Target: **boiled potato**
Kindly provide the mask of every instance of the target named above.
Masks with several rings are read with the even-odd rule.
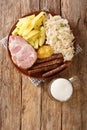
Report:
[[[44,14],[45,16],[45,12],[41,12],[34,18],[33,23],[36,23]]]
[[[23,23],[22,22],[18,22],[16,26],[17,28],[21,28],[21,27]]]
[[[31,40],[27,40],[27,41],[30,45],[34,47],[35,43]]]
[[[18,24],[17,22],[16,27],[12,33],[13,34],[22,36],[24,39],[36,49],[37,49],[44,44],[45,40],[45,34],[46,36],[45,31],[45,29],[43,25],[43,24],[45,20],[45,16],[46,18],[45,12],[40,12],[39,14],[35,16],[36,15],[27,16],[23,18],[19,19]]]
[[[27,27],[28,25],[28,20],[26,23],[22,24],[22,25],[18,33],[21,37],[24,31]]]
[[[11,33],[15,35],[18,34],[19,29],[17,28],[15,28],[13,32]]]
[[[39,42],[39,46],[42,46],[44,44],[45,40],[45,34],[46,36],[45,32],[45,28],[42,26],[40,29],[40,35]]]
[[[34,46],[35,49],[39,49],[38,48],[39,43],[38,45],[38,39],[36,39]]]
[[[38,49],[37,54],[38,58],[41,59],[49,57],[53,54],[53,51],[51,47],[52,46],[44,45],[42,46]]]
[[[42,25],[45,18],[44,14],[42,17],[37,20],[35,24],[34,29],[39,29],[41,25]]]
[[[25,34],[23,34],[26,29],[29,28],[28,34],[30,30],[31,31],[33,29],[34,25],[31,25],[31,20],[28,21],[28,20],[24,22],[21,27],[18,33],[18,34],[23,36]]]
[[[35,31],[37,28],[37,31],[42,24],[44,18],[43,14],[45,13],[43,12],[40,13],[42,14],[37,15],[31,22],[30,26],[28,26],[27,30],[26,27],[22,35],[22,36],[26,36],[30,34],[29,33],[34,27]],[[27,26],[27,25],[26,24],[26,26]],[[19,31],[19,33],[20,33],[20,32]]]
[[[19,30],[18,34],[21,35],[22,35],[22,34],[26,28],[30,25],[35,16],[36,15],[30,15],[32,16],[28,16],[24,18],[19,19],[19,21],[16,26]]]
[[[23,23],[28,20],[32,20],[35,16],[36,15],[29,15],[31,16],[27,16],[23,18],[18,19],[20,20],[18,21]]]
[[[40,32],[37,30],[33,30],[29,32],[31,33],[27,34],[29,35],[23,38],[29,39],[38,34]]]
[[[35,42],[37,38],[39,41],[39,33],[37,33],[37,34],[28,39],[29,40],[33,41],[34,42]]]
[[[28,36],[30,32],[34,27],[33,23],[32,25],[31,23],[29,27],[28,25],[28,28],[24,30],[23,34],[21,35],[24,36]]]
[[[33,41],[35,44],[36,39],[38,39],[39,35],[38,33],[37,35],[30,37],[32,38],[27,39],[28,43],[30,41]]]
[[[38,39],[37,39],[34,41],[30,39],[26,41],[30,42],[28,43],[30,44],[36,49],[38,49],[39,44],[38,43]]]
[[[43,26],[45,26],[45,22],[47,19],[46,15],[44,15],[43,18]]]

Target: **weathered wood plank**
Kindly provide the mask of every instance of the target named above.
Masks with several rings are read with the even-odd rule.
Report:
[[[47,0],[40,0],[40,9],[46,8],[51,11],[55,11],[53,12],[60,14],[60,0],[49,0],[51,1]]]
[[[0,36],[1,34],[0,38],[2,38],[3,35],[3,37],[6,36],[8,34],[9,30],[10,29],[12,25],[15,21],[16,20],[19,18],[20,14],[20,0],[18,3],[17,0],[14,1],[12,0],[11,1],[7,0],[8,1],[2,0],[4,1],[0,1],[0,7],[1,5],[0,11],[1,9],[0,14],[1,14],[0,17],[0,21],[1,25],[0,26],[0,30],[3,30],[1,31],[0,32]],[[14,6],[15,5],[17,6]]]
[[[32,84],[27,78],[26,76],[22,76],[22,80],[20,74],[12,65],[7,55],[7,53],[4,48],[0,45],[0,129],[3,130],[20,130],[18,129],[25,130],[55,130],[87,130],[87,87],[86,83],[87,77],[87,43],[86,45],[87,39],[87,0],[82,1],[82,0],[73,1],[69,0],[61,0],[61,6],[60,5],[60,0],[40,0],[40,4],[38,0],[32,0],[26,1],[22,0],[20,1],[14,0],[16,1],[10,0],[12,1],[6,0],[8,1],[2,0],[4,1],[0,1],[0,29],[3,31],[0,31],[0,38],[1,38],[7,34],[11,26],[15,20],[21,16],[34,10],[38,10],[40,5],[40,10],[44,7],[48,8],[50,10],[54,11],[58,13],[61,12],[62,16],[68,19],[70,23],[75,31],[75,34],[77,38],[77,42],[80,44],[83,49],[83,52],[76,56],[72,65],[66,70],[62,74],[62,76],[68,78],[74,75],[78,75],[79,78],[81,82],[81,87],[78,83],[77,85],[74,89],[74,93],[70,101],[67,102],[62,104],[58,102],[56,102],[50,99],[47,92],[47,88],[49,84],[49,81],[45,83],[41,86],[43,88],[35,88]],[[60,7],[61,7],[61,11],[60,12]],[[21,86],[22,84],[22,88],[21,90]]]
[[[82,130],[86,130],[87,128],[87,81],[86,83],[87,79],[87,0],[84,0],[84,2],[81,0],[80,3],[81,7],[80,5],[81,9],[81,19],[79,23],[80,37],[79,35],[80,39],[81,40],[79,40],[82,47],[83,48],[83,52],[81,56],[80,57],[79,64],[78,62],[79,66],[79,71],[80,69],[79,74],[79,75],[81,82],[81,91],[82,95],[81,100],[81,106],[82,122]]]
[[[74,91],[72,96],[70,100],[69,101],[62,104],[62,130],[66,130],[65,129],[69,130],[73,129],[72,130],[76,129],[74,130],[82,130],[81,117],[81,90],[80,92],[81,88],[79,79],[76,79],[78,80],[74,83],[73,84]]]
[[[22,127],[22,130],[29,130],[27,129],[32,130],[40,130],[40,125],[41,121],[40,123],[41,110],[40,105],[41,107],[41,98],[40,100],[41,96],[41,89],[39,86],[38,88],[33,85],[31,84],[33,83],[30,83],[29,79],[25,78],[27,77],[22,77],[22,125],[21,123]]]
[[[73,1],[69,0],[62,0],[61,3],[62,12],[62,16],[68,19],[75,32],[75,34],[77,41],[83,49],[83,52],[77,55],[75,59],[73,64],[67,72],[68,72],[69,76],[78,75],[79,78],[81,82],[81,87],[77,86],[77,91],[74,92],[75,98],[73,98],[71,103],[64,104],[62,108],[63,113],[62,111],[63,117],[62,115],[63,125],[63,130],[67,129],[68,130],[86,130],[87,128],[87,95],[86,90],[87,92],[87,87],[86,83],[87,77],[87,57],[87,52],[86,50],[87,46],[86,41],[87,43],[87,0],[82,1],[82,0]],[[74,107],[71,107],[72,106]]]
[[[35,10],[39,10],[39,0],[28,0],[30,1],[21,0],[21,14],[22,16],[30,12]]]
[[[42,108],[41,112],[42,110],[42,115],[41,120],[42,124],[41,122],[41,130],[45,130],[43,129],[48,130],[54,130],[52,129],[57,130],[61,130],[62,126],[61,128],[61,103],[51,99],[48,93],[49,81],[47,84],[47,82],[43,84],[42,89],[42,107],[40,108]]]
[[[9,59],[6,51],[5,48],[0,45],[0,130],[19,130],[20,128],[20,118],[21,100],[21,77],[19,73],[12,65]],[[4,1],[0,1],[0,18],[1,18],[0,22],[0,26],[2,31],[0,31],[0,38],[5,37],[3,36],[7,35],[11,25],[12,25],[13,21],[17,18],[20,13],[20,0],[18,4],[17,1],[18,0],[15,0],[14,5],[16,2],[16,6],[13,5],[13,1],[7,0],[8,1],[2,0]],[[14,12],[14,17],[13,15]]]
[[[48,91],[47,89],[49,85],[49,81],[45,83],[44,83],[42,87],[42,107],[41,109],[42,113],[41,122],[42,120],[41,126],[41,130],[61,130],[61,103],[53,101],[54,100],[50,99],[47,91]],[[52,1],[46,0],[40,0],[40,9],[43,9],[45,7],[51,11],[53,11],[60,14],[60,0],[50,0]]]
[[[15,130],[15,129],[19,130],[20,128],[20,117],[21,101],[21,78],[19,72],[18,73],[14,67],[13,67],[8,58],[5,48],[2,48],[2,52],[4,52],[3,55],[0,55],[0,59],[3,59],[3,61],[2,61],[0,66],[1,72],[1,82],[0,86],[1,92],[0,98],[1,96],[0,111],[1,109],[0,113],[1,117],[0,116],[1,124],[0,126],[1,130],[7,129],[8,130],[13,130],[11,129]]]
[[[22,77],[22,116],[21,129],[24,130],[40,130],[40,119],[41,117],[40,118],[41,114],[41,88],[39,87],[40,88],[35,87],[27,77],[23,76]],[[39,0],[31,0],[27,1],[21,0],[21,15],[23,15],[35,10],[39,10]]]

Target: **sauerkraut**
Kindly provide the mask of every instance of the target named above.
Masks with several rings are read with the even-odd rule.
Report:
[[[74,41],[74,36],[71,30],[67,20],[62,18],[59,15],[53,16],[49,14],[49,17],[45,23],[46,33],[46,44],[48,44],[52,47],[54,54],[58,53],[62,53],[64,60],[65,61],[69,61],[73,58],[74,54],[74,48],[73,43],[74,45],[73,39]]]

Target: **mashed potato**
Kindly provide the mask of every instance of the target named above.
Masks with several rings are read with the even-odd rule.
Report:
[[[60,17],[62,16],[57,15],[55,16],[49,15],[49,17],[46,22],[45,24],[46,32],[46,44],[49,44],[53,49],[54,54],[58,53],[62,53],[64,58],[64,61],[68,61],[72,59],[74,55],[74,48],[73,44],[74,36],[71,30],[67,20],[62,18]]]

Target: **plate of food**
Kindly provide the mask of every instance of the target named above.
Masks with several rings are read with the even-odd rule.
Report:
[[[43,11],[39,10],[41,11],[36,11],[28,14],[18,19],[12,27],[9,33],[7,43],[7,48],[9,56],[12,62],[17,69],[22,73],[30,77],[32,77],[38,79],[46,79],[58,74],[69,66],[71,63],[75,53],[74,40],[75,38],[72,31],[67,19],[62,18],[60,15],[54,13],[54,12],[47,11]]]

